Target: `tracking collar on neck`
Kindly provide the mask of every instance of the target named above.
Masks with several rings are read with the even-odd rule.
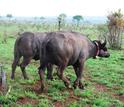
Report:
[[[93,58],[95,59],[97,55],[98,57],[99,53],[99,45],[97,41],[93,41],[94,45],[95,43],[96,49],[95,56]]]

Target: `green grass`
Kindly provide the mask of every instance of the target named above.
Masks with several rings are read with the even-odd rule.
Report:
[[[54,107],[57,102],[60,106],[71,107],[90,107],[88,106],[97,107],[109,107],[113,106],[118,107],[122,107],[124,106],[124,102],[123,98],[124,94],[124,61],[120,59],[122,58],[120,57],[124,56],[124,51],[109,50],[111,54],[112,55],[108,58],[103,59],[105,58],[90,59],[85,63],[84,74],[82,81],[85,87],[85,89],[84,90],[76,89],[72,89],[70,90],[65,87],[63,81],[62,81],[58,78],[56,74],[56,70],[54,68],[54,77],[53,81],[51,81],[46,79],[46,81],[47,93],[38,93],[38,89],[40,88],[39,76],[37,70],[37,69],[39,65],[39,61],[33,61],[33,59],[26,69],[29,79],[30,80],[24,80],[22,76],[22,74],[19,67],[18,66],[16,72],[15,76],[15,80],[11,80],[10,78],[11,70],[11,66],[13,59],[13,48],[15,40],[15,37],[10,36],[12,37],[7,38],[7,43],[2,44],[2,39],[0,35],[0,61],[4,66],[4,71],[6,71],[7,77],[7,81],[8,87],[11,87],[10,91],[7,96],[6,93],[0,92],[0,105],[7,107],[9,106],[14,107]],[[64,73],[71,80],[71,86],[76,78],[76,77],[75,73],[72,67],[67,67]],[[27,102],[23,104],[19,104],[19,99],[21,99],[22,98],[27,98]],[[92,31],[91,32],[92,28],[90,28],[85,31],[88,34],[92,33],[94,38],[94,36],[93,32],[97,32],[96,31]],[[15,27],[11,27],[10,31],[15,30]],[[3,29],[1,26],[0,28],[1,32]]]

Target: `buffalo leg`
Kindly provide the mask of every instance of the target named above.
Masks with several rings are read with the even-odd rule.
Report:
[[[28,79],[25,69],[25,68],[30,62],[31,58],[23,58],[23,60],[20,66],[20,68],[21,68],[24,79]]]
[[[41,91],[42,93],[45,89],[45,85],[44,81],[45,83],[44,78],[44,73],[46,68],[45,65],[43,65],[39,67],[39,73],[41,84]]]
[[[12,67],[11,79],[14,79],[15,77],[15,71],[18,64],[20,58],[15,58],[13,62]]]
[[[47,67],[47,79],[52,80],[53,79],[52,74],[53,68],[52,64],[48,64]]]
[[[59,78],[62,79],[66,87],[69,88],[70,86],[70,82],[66,77],[65,78],[63,73],[65,68],[66,67],[62,67],[62,66],[58,68],[58,72],[57,73]]]
[[[83,70],[83,64],[79,62],[80,63],[78,63],[73,66],[76,74],[77,78],[74,82],[74,86],[73,84],[74,88],[77,88],[77,86],[81,89],[83,89],[84,88],[82,82],[81,81]]]

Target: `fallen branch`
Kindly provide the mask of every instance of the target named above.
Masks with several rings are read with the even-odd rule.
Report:
[[[9,88],[5,96],[6,99],[9,94],[11,90],[11,86],[9,86]]]

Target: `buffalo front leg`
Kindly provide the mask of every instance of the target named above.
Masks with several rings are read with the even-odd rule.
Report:
[[[20,63],[20,68],[21,68],[24,79],[28,79],[28,77],[25,70],[26,66],[30,63],[31,58],[23,58],[23,60],[21,64]]]
[[[63,73],[65,68],[66,67],[59,67],[57,73],[58,77],[63,80],[64,83],[67,88],[68,88],[72,87],[70,85],[70,81],[65,77]]]
[[[76,74],[77,78],[74,82],[74,86],[73,84],[74,88],[80,87],[78,88],[83,89],[84,89],[84,87],[81,81],[82,76],[83,72],[83,66],[85,66],[81,63],[77,63],[79,64],[76,64],[73,66]]]

